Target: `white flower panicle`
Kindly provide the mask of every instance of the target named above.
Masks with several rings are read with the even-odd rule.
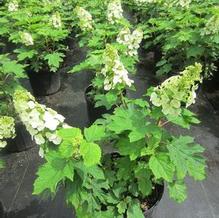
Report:
[[[5,116],[1,116],[0,119],[0,148],[4,148],[7,144],[7,139],[14,138],[16,136],[15,131],[15,122],[13,118],[11,117]]]
[[[42,145],[49,141],[56,145],[60,144],[62,140],[56,133],[57,129],[62,127],[65,118],[61,115],[59,114],[55,111],[47,107],[36,102],[34,98],[29,92],[22,90],[17,90],[14,95],[13,100],[15,109],[24,125],[35,141],[37,145]]]
[[[18,10],[19,5],[17,1],[12,1],[8,3],[8,11],[10,12],[14,12]]]
[[[128,71],[126,70],[124,66],[120,60],[117,49],[110,45],[107,45],[105,52],[104,61],[105,67],[102,69],[101,74],[103,74],[105,77],[104,84],[104,88],[107,92],[108,91],[112,89],[115,89],[116,85],[121,84],[125,85],[126,86],[131,87],[132,83],[134,83],[134,81],[128,78]]]
[[[25,44],[27,46],[35,45],[34,44],[34,42],[31,34],[27,32],[22,32],[20,33],[21,39],[24,45]]]
[[[181,106],[184,105],[187,107],[191,106],[190,105],[195,103],[196,96],[196,92],[198,88],[199,83],[203,82],[202,81],[202,75],[201,77],[202,68],[201,64],[196,63],[194,66],[190,66],[186,68],[183,72],[180,73],[180,75],[170,77],[170,78],[163,82],[160,86],[156,87],[151,95],[150,101],[151,99],[152,104],[158,107],[162,107],[162,112],[166,115],[179,115],[181,112]]]
[[[134,0],[135,3],[139,5],[141,5],[147,3],[155,3],[158,1],[156,0]]]
[[[117,42],[126,46],[127,46],[128,52],[127,50],[127,55],[134,56],[135,56],[139,53],[137,52],[139,48],[143,38],[143,31],[139,28],[138,28],[131,33],[130,29],[128,28],[123,28],[120,32],[117,38]]]
[[[189,8],[190,4],[191,4],[192,0],[177,0],[176,3],[177,6],[181,6],[183,8]]]
[[[107,15],[108,21],[112,24],[116,23],[117,22],[121,19],[123,18],[123,11],[122,7],[121,2],[120,0],[112,0],[108,5],[107,11]]]
[[[201,32],[201,35],[211,35],[218,34],[219,32],[219,16],[215,15],[211,17],[206,24],[204,28]]]
[[[169,7],[167,8],[175,7],[179,7],[183,9],[188,9],[190,6],[192,2],[192,0],[172,0],[168,1],[163,1],[164,6]]]
[[[77,6],[75,9],[76,14],[79,19],[79,24],[80,28],[84,31],[88,31],[93,29],[93,21],[92,16],[88,11],[81,7]]]
[[[62,23],[60,14],[57,12],[53,14],[51,18],[52,25],[56,28],[61,28],[62,27]]]

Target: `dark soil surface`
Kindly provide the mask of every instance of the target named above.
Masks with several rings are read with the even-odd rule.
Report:
[[[219,218],[219,117],[217,113],[217,107],[213,107],[213,105],[202,91],[199,94],[197,102],[193,109],[199,116],[202,122],[201,125],[192,127],[189,131],[183,131],[173,126],[172,129],[176,134],[182,134],[186,132],[195,137],[198,143],[202,144],[206,149],[205,155],[208,163],[208,176],[206,180],[202,182],[194,182],[187,178],[188,192],[188,198],[183,204],[178,204],[169,199],[166,189],[158,208],[153,215],[154,218]],[[6,161],[6,168],[0,171],[0,201],[2,201],[8,218],[71,218],[75,217],[72,210],[65,205],[61,190],[54,199],[47,199],[43,200],[36,196],[32,196],[33,187],[33,183],[37,169],[42,163],[42,159],[38,155],[38,147],[35,147],[30,150],[18,153],[1,153],[0,157]],[[39,99],[39,101],[56,110],[66,117],[66,122],[75,127],[83,127],[87,126],[89,122],[87,112],[87,107],[84,95],[85,88],[89,85],[91,78],[91,73],[87,72],[83,72],[72,75],[66,73],[70,68],[85,57],[85,51],[80,49],[72,42],[69,54],[62,70],[62,84],[61,91],[51,96]],[[131,92],[127,93],[129,96],[138,97],[145,93],[146,89],[157,82],[152,73],[154,64],[150,61],[146,61],[138,65],[138,73],[134,78],[137,88],[137,93]],[[23,81],[26,87],[30,87],[27,81]]]

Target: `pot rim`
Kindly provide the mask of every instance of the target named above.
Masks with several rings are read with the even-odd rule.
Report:
[[[147,216],[148,215],[154,210],[161,200],[163,196],[164,192],[165,184],[164,183],[162,184],[156,184],[157,187],[160,187],[160,190],[158,198],[155,204],[149,209],[145,211],[143,211],[144,216]]]

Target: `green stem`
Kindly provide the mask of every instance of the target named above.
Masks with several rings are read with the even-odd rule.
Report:
[[[123,93],[122,91],[120,94],[120,98],[123,106],[127,109],[128,109],[128,106],[124,98]]]

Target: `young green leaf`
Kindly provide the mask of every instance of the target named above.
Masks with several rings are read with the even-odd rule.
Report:
[[[62,53],[54,52],[55,53],[48,54],[43,58],[48,61],[48,64],[51,70],[51,71],[56,72],[60,65],[61,62],[62,64],[64,55]]]
[[[105,128],[103,126],[97,125],[92,125],[91,127],[87,128],[84,129],[84,134],[87,141],[90,142],[100,141],[105,135]]]
[[[144,218],[143,212],[140,207],[140,204],[138,202],[134,201],[130,203],[127,211],[127,218]]]
[[[135,175],[138,181],[138,187],[140,191],[143,195],[144,196],[149,196],[151,194],[152,190],[152,182],[150,176],[151,176],[151,172],[148,169],[144,168],[140,168],[135,171]]]
[[[99,146],[100,145],[98,145],[94,143],[88,143],[84,141],[81,145],[80,148],[80,153],[82,156],[83,157],[85,166],[89,167],[100,163],[101,155],[101,150]]]
[[[80,129],[76,128],[68,128],[64,129],[65,128],[58,130],[58,135],[62,138],[62,142],[59,147],[60,155],[62,155],[62,157],[67,158],[72,157],[72,156],[75,152],[77,153],[78,148],[81,143],[83,140],[83,136]]]

